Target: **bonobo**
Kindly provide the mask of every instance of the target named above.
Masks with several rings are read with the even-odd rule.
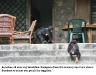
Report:
[[[46,33],[44,37],[44,43],[53,43],[54,42],[52,38],[53,27],[52,26],[48,26],[50,27],[45,28],[45,33]]]
[[[36,40],[39,40],[39,43],[53,43],[52,36],[53,27],[51,26],[50,26],[46,28],[42,27],[35,31],[33,35],[33,40],[34,38],[33,42],[34,44]]]
[[[76,56],[75,60],[76,64],[80,58],[81,54],[79,50],[79,47],[76,40],[72,40],[68,46],[68,49],[67,50],[70,55],[72,61],[74,59],[73,56],[74,54]]]
[[[33,38],[33,44],[37,43],[35,42],[38,41],[39,43],[43,43],[41,42],[45,40],[43,40],[43,35],[45,30],[44,29],[46,28],[42,27],[38,29],[33,33],[33,35],[32,40]]]

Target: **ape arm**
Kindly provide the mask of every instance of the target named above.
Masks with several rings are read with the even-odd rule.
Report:
[[[73,47],[71,44],[71,42],[68,46],[67,50],[68,52],[69,53]]]
[[[75,51],[79,51],[79,47],[78,44],[75,44]]]

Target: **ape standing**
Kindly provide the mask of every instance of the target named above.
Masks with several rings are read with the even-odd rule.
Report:
[[[76,57],[75,63],[76,61],[77,63],[80,58],[81,54],[79,50],[79,47],[76,40],[72,40],[68,46],[68,49],[67,50],[70,55],[70,56],[73,61],[73,55],[77,56]]]

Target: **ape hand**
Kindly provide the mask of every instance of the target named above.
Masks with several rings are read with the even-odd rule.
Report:
[[[54,43],[54,41],[52,39],[52,43]]]
[[[48,43],[54,43],[54,41],[52,40],[48,40]]]
[[[74,54],[74,51],[72,51],[72,54]]]
[[[46,41],[46,39],[43,43],[43,44],[48,42]]]

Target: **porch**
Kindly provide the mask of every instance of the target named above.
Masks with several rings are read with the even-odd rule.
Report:
[[[42,26],[46,27],[48,25],[52,25],[54,27],[53,38],[56,44],[57,43],[67,43],[67,40],[68,36],[67,31],[63,31],[61,28],[65,25],[66,25],[69,20],[75,18],[81,18],[85,20],[86,20],[87,23],[92,24],[96,22],[96,16],[95,18],[96,12],[95,14],[96,10],[95,12],[96,6],[96,1],[94,0],[47,0],[43,0],[40,2],[37,0],[0,0],[0,14],[9,14],[15,16],[16,16],[17,22],[16,20],[16,25],[15,30],[18,31],[23,31],[27,30],[30,26],[31,25],[31,21],[35,19],[36,18],[38,22],[38,24],[36,28],[37,29],[41,27]],[[96,43],[96,29],[93,29],[92,32],[92,43]],[[42,24],[39,23],[41,18],[43,18]],[[51,13],[51,15],[44,15],[44,13]],[[44,16],[40,17],[41,13],[42,10]],[[43,10],[39,9],[40,5],[41,7],[41,8],[45,8]],[[50,12],[44,10],[46,10],[46,7],[48,11],[48,8]],[[51,18],[47,17],[50,16],[51,16]],[[15,42],[19,42],[21,41],[17,41]],[[45,6],[46,4],[47,6],[47,7]],[[44,20],[45,18],[46,20],[46,21]],[[35,16],[34,18],[32,17]],[[42,4],[43,6],[41,6]],[[48,2],[49,1],[51,2]],[[52,4],[49,4],[50,3]]]

